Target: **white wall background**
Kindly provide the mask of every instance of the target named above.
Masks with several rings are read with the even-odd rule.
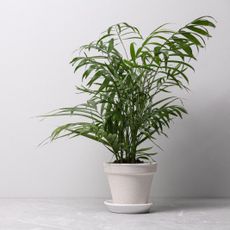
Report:
[[[0,123],[0,197],[56,197],[93,196],[100,197],[109,196],[107,181],[103,173],[102,162],[110,159],[111,155],[100,145],[83,138],[72,140],[63,140],[38,148],[39,142],[49,135],[51,130],[61,122],[57,119],[41,122],[33,117],[59,107],[77,104],[85,99],[80,96],[76,95],[74,87],[77,81],[72,68],[68,63],[74,49],[97,38],[100,32],[112,24],[125,21],[137,26],[146,34],[162,23],[171,22],[181,25],[203,15],[213,15],[218,21],[218,27],[213,33],[213,37],[208,43],[207,49],[201,51],[198,63],[195,64],[196,73],[192,75],[190,94],[184,93],[185,103],[190,114],[183,120],[177,120],[168,133],[170,138],[161,138],[160,143],[165,151],[160,153],[156,158],[159,164],[159,169],[156,175],[153,192],[155,196],[212,197],[230,197],[230,77],[229,73],[230,29],[230,1],[226,0],[195,0],[191,1],[179,0],[148,0],[144,1],[130,0],[103,0],[99,1],[91,0],[36,0],[0,1],[0,102],[1,108]]]

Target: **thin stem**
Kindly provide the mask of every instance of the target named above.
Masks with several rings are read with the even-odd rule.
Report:
[[[122,39],[121,39],[120,35],[117,30],[117,29],[116,27],[116,32],[120,41],[121,44],[123,48],[127,59],[129,58],[128,55],[127,51],[126,50],[125,46]]]

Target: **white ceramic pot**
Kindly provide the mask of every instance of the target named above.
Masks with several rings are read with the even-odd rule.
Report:
[[[112,196],[113,203],[122,204],[144,204],[148,203],[149,196],[153,177],[154,172],[156,172],[157,167],[157,163],[151,163],[129,164],[105,163],[104,164],[104,170],[107,175],[110,188]]]

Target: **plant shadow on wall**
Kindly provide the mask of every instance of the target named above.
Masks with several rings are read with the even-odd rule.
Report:
[[[198,97],[193,104],[194,110],[193,114],[185,124],[179,127],[179,132],[175,135],[170,135],[174,137],[167,148],[166,155],[167,161],[162,162],[162,174],[167,174],[167,181],[170,181],[170,186],[161,178],[159,178],[160,188],[164,190],[163,196],[168,196],[183,197],[185,193],[189,197],[201,197],[205,198],[212,197],[226,197],[229,192],[229,174],[227,173],[229,168],[229,128],[226,122],[229,120],[229,114],[225,113],[220,114],[215,111],[223,111],[223,102],[226,98],[224,94],[197,109],[195,104],[198,100]],[[160,195],[163,192],[156,188],[155,192]],[[178,159],[180,159],[180,163],[178,165]],[[215,103],[215,107],[211,106]]]
[[[187,113],[181,98],[175,96],[171,90],[174,88],[189,90],[188,87],[189,80],[187,76],[187,70],[194,70],[193,66],[190,64],[192,60],[196,60],[196,55],[206,44],[205,39],[211,37],[207,29],[215,27],[215,20],[209,16],[205,16],[196,19],[176,31],[165,28],[166,24],[159,27],[144,38],[137,28],[126,23],[122,23],[111,26],[103,33],[99,40],[83,46],[79,49],[79,53],[71,62],[76,73],[80,68],[84,70],[82,76],[83,82],[81,86],[77,86],[77,90],[81,93],[89,94],[91,98],[84,103],[76,106],[63,108],[45,115],[42,117],[56,117],[65,116],[86,118],[85,120],[68,123],[59,127],[54,130],[49,138],[52,141],[64,137],[68,137],[73,138],[79,136],[83,136],[101,143],[114,155],[114,163],[141,163],[145,161],[151,161],[157,150],[151,151],[152,147],[159,148],[156,142],[157,135],[166,135],[165,129],[169,127],[170,123],[174,118],[178,117],[182,118],[183,114]],[[150,140],[153,144],[147,147],[143,145],[146,140]]]

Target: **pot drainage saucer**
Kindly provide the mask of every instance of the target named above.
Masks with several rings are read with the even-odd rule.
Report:
[[[105,200],[104,203],[108,209],[110,211],[114,213],[132,214],[144,213],[149,212],[152,205],[152,203],[138,204],[125,204],[113,203],[113,201],[111,200]]]

